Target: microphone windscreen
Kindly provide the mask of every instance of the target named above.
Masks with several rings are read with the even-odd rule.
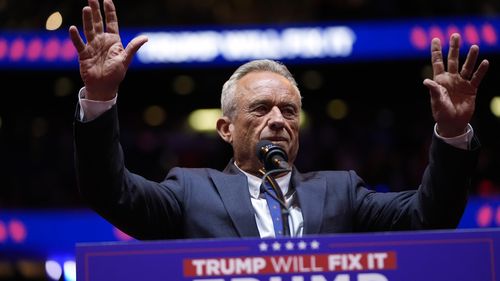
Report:
[[[279,146],[274,144],[268,140],[262,140],[257,143],[256,148],[257,157],[258,157],[260,161],[264,164],[264,168],[269,171],[276,169],[280,169],[279,162],[274,161],[277,160],[286,162],[288,159],[286,152]]]
[[[257,143],[256,148],[256,152],[257,156],[262,163],[264,163],[266,155],[269,151],[269,150],[272,146],[273,145],[271,141],[267,140],[261,140]]]

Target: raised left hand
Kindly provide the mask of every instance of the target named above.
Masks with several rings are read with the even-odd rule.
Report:
[[[453,137],[463,134],[467,125],[470,121],[474,112],[475,106],[475,101],[478,88],[488,69],[490,63],[486,60],[482,61],[476,71],[473,71],[478,57],[479,49],[478,45],[472,45],[469,50],[468,54],[460,72],[459,71],[459,55],[460,35],[455,33],[450,36],[450,45],[447,64],[448,71],[446,71],[443,60],[441,44],[438,38],[433,39],[431,45],[431,53],[433,73],[433,79],[424,79],[423,84],[429,88],[431,99],[432,114],[437,124],[437,129],[440,136],[447,137]]]

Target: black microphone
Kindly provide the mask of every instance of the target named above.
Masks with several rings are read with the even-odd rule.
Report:
[[[283,169],[290,170],[290,167],[288,163],[288,157],[285,151],[279,146],[274,144],[268,140],[262,140],[257,143],[256,148],[256,152],[259,159],[264,165],[265,171],[270,171],[278,169]]]

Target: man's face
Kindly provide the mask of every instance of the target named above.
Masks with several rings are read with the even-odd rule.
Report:
[[[301,99],[298,92],[286,78],[273,72],[252,72],[241,78],[237,83],[235,99],[236,108],[234,116],[229,127],[230,137],[229,141],[233,147],[235,161],[240,168],[250,173],[257,174],[258,169],[262,167],[256,155],[256,144],[262,139],[268,140],[284,149],[288,156],[290,165],[294,162],[298,151],[299,123],[300,119]]]

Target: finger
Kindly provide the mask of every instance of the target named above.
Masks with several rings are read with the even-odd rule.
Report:
[[[444,73],[445,70],[443,61],[442,56],[442,52],[440,40],[438,38],[434,38],[431,42],[431,58],[433,71],[433,75],[435,76]]]
[[[149,39],[145,36],[144,35],[136,37],[126,46],[125,51],[127,55],[126,57],[125,64],[128,68],[135,54],[143,44],[145,44],[148,40]]]
[[[78,53],[81,53],[85,48],[85,44],[82,39],[79,33],[77,28],[74,26],[70,26],[69,30],[69,34],[72,42]]]
[[[92,12],[92,18],[94,27],[94,31],[98,34],[103,33],[104,28],[103,26],[103,22],[100,10],[100,6],[98,0],[89,0],[89,4],[91,8]]]
[[[434,116],[434,113],[439,111],[439,108],[443,108],[442,107],[447,101],[445,93],[442,90],[440,86],[437,82],[434,81],[429,79],[424,79],[423,83],[429,90],[430,97],[432,110]]]
[[[83,24],[84,34],[86,38],[87,42],[88,42],[92,41],[95,37],[95,33],[92,22],[92,12],[90,6],[85,6],[87,7],[84,7],[82,12]]]
[[[483,60],[476,71],[473,75],[470,82],[473,87],[478,88],[482,80],[486,74],[488,70],[489,66],[489,61],[487,60]]]
[[[425,79],[423,82],[424,85],[429,89],[431,96],[435,96],[435,97],[439,96],[440,93],[439,84],[434,81],[430,79]]]
[[[457,33],[453,33],[450,38],[450,45],[448,53],[448,63],[447,61],[448,72],[452,73],[453,74],[458,73],[459,57],[459,53],[460,35]]]
[[[106,28],[108,32],[116,34],[119,34],[118,20],[117,19],[116,10],[114,4],[112,0],[104,0],[104,8],[106,23]]]
[[[464,79],[470,79],[471,76],[478,57],[479,49],[480,48],[476,45],[472,45],[467,56],[461,71],[460,74]]]

